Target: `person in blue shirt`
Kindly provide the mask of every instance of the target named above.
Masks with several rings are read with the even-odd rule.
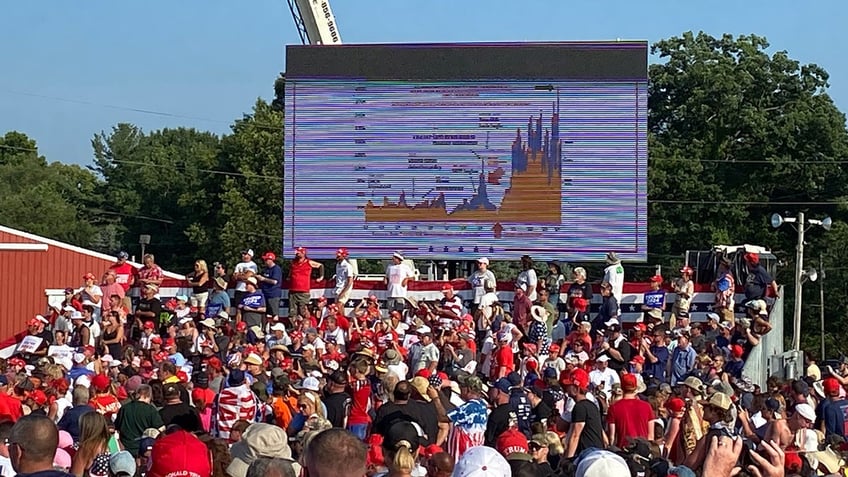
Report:
[[[94,375],[94,372],[86,367],[86,356],[81,352],[77,352],[73,354],[73,358],[74,364],[68,373],[69,380],[74,381],[81,376],[86,375],[90,376]]]
[[[665,343],[665,336],[664,332],[661,328],[654,330],[653,341],[649,347],[642,342],[642,348],[644,352],[645,364],[643,374],[648,377],[652,377],[657,379],[661,382],[665,382],[666,371],[669,358],[670,357],[668,349]]]
[[[683,382],[694,367],[696,357],[697,353],[690,345],[687,333],[682,333],[678,338],[677,345],[674,350],[671,357],[671,385],[675,387],[678,383]]]
[[[839,397],[841,385],[836,379],[829,377],[822,382],[822,387],[827,399],[821,402],[817,414],[824,424],[826,439],[832,435],[836,435],[843,438],[847,435],[845,428],[845,412],[848,411],[848,401]]]
[[[221,311],[226,311],[229,315],[231,304],[228,293],[226,291],[227,287],[227,283],[225,279],[221,277],[217,277],[213,280],[214,288],[207,302],[205,310],[205,317],[217,320]]]
[[[90,395],[88,388],[81,386],[75,386],[72,392],[72,407],[65,410],[62,417],[57,424],[59,430],[63,430],[69,433],[75,443],[79,442],[80,432],[81,432],[79,421],[81,416],[86,413],[95,411],[93,407],[89,405]]]
[[[650,278],[650,290],[649,290],[643,294],[643,303],[641,307],[642,311],[645,312],[645,322],[650,323],[656,321],[648,314],[653,310],[665,311],[665,299],[666,293],[661,288],[664,279],[660,275],[656,275]]]
[[[280,267],[276,262],[276,255],[271,252],[266,252],[262,257],[265,263],[265,267],[260,275],[256,276],[259,285],[266,302],[266,314],[272,316],[275,321],[279,318],[279,305],[282,294],[281,281],[282,283],[282,271]]]
[[[262,292],[258,290],[258,284],[256,276],[251,276],[245,280],[246,288],[245,294],[238,306],[239,317],[237,317],[237,322],[241,321],[245,322],[248,329],[254,326],[262,327],[266,313],[266,304],[264,296]]]

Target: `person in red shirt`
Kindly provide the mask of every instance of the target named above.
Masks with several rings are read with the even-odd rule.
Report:
[[[369,414],[372,408],[370,381],[367,378],[366,374],[369,368],[369,364],[367,360],[356,360],[351,364],[350,369],[353,374],[353,381],[350,385],[350,394],[352,397],[352,402],[348,419],[347,429],[361,440],[365,441],[368,434],[368,428],[371,422],[371,418]]]
[[[628,444],[630,439],[645,438],[651,443],[654,439],[654,422],[655,416],[652,408],[649,403],[638,398],[636,394],[638,382],[635,374],[626,374],[621,377],[622,398],[611,405],[608,411],[607,422],[609,439],[612,444],[624,449]]]
[[[295,257],[291,262],[289,274],[289,305],[290,309],[297,310],[297,314],[304,317],[310,316],[307,307],[310,301],[311,281],[312,269],[320,269],[320,274],[323,278],[323,265],[307,258],[307,249],[304,247],[297,247],[295,251]]]
[[[129,255],[126,251],[122,251],[118,254],[116,263],[110,266],[108,270],[115,273],[117,283],[123,288],[124,292],[122,299],[123,306],[128,309],[132,309],[131,298],[126,294],[136,281],[137,269],[127,262]]]
[[[519,326],[523,332],[525,332],[528,320],[530,316],[530,311],[532,307],[532,302],[522,288],[516,287],[514,296],[513,309],[513,322]]]
[[[5,375],[0,374],[0,421],[6,421],[15,422],[23,416],[22,404],[20,400],[13,397],[9,394],[8,385],[8,379]]]
[[[511,333],[502,331],[497,335],[498,347],[494,356],[494,366],[492,366],[492,380],[495,381],[500,378],[505,377],[514,371],[515,365],[513,350],[511,345],[512,337]]]
[[[89,404],[98,412],[103,415],[107,420],[111,422],[112,418],[120,409],[120,402],[111,392],[111,379],[107,376],[103,374],[99,374],[91,378],[91,386],[96,395],[91,399]]]

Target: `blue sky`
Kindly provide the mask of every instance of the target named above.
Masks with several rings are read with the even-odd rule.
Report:
[[[90,0],[83,2],[31,0],[4,3],[0,20],[0,44],[4,45],[0,75],[0,132],[19,130],[36,139],[41,151],[50,161],[89,164],[92,156],[90,141],[93,135],[120,122],[130,122],[149,130],[183,125],[225,134],[231,121],[249,110],[257,97],[271,98],[275,76],[284,69],[284,44],[300,43],[285,0],[148,0],[141,2]],[[621,0],[332,0],[332,5],[344,42],[548,41],[626,39],[659,40],[689,30],[711,33],[756,34],[768,37],[773,50],[784,50],[803,63],[818,63],[830,73],[831,95],[843,110],[848,109],[848,68],[839,32],[848,19],[848,1],[824,0],[808,5],[787,0],[698,2],[671,0],[640,2]],[[123,108],[162,112],[170,115],[150,114]]]

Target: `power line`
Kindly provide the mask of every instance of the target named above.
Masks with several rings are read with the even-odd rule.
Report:
[[[820,164],[824,165],[831,164],[848,164],[848,160],[800,160],[796,161],[790,160],[730,160],[712,159],[690,158],[662,157],[649,157],[648,162],[657,161],[680,161],[706,163],[739,164],[765,164],[772,165],[789,164],[793,165],[802,164]]]
[[[15,95],[24,96],[83,105],[108,109],[118,110],[178,119],[185,119],[232,125],[236,120],[225,120],[201,117],[148,109],[102,103],[85,100],[70,98],[46,95],[35,93],[5,90],[6,92]],[[261,129],[278,130],[282,130],[283,125],[265,124],[253,122],[254,126]]]
[[[208,169],[195,169],[196,171],[219,175],[249,178],[265,179],[278,181],[282,180],[282,176],[273,176],[257,174],[249,174],[234,172],[223,171]],[[174,165],[148,163],[136,161],[130,161],[113,159],[111,162],[126,164],[170,169],[179,172],[180,168]]]
[[[674,200],[652,199],[648,199],[648,203],[667,204],[677,204],[710,205],[722,204],[731,205],[817,205],[840,205],[844,204],[848,201],[713,201],[691,200]]]

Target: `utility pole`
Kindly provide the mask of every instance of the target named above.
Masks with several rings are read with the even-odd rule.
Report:
[[[804,236],[806,223],[804,213],[800,211],[797,216],[797,238],[795,268],[795,285],[794,308],[793,317],[794,321],[793,346],[794,351],[800,351],[801,329],[802,299],[803,267],[804,245]]]
[[[820,293],[820,322],[821,344],[821,354],[818,361],[823,363],[826,358],[825,351],[825,316],[824,287],[823,283],[826,275],[823,265],[823,254],[820,253],[819,275]]]

